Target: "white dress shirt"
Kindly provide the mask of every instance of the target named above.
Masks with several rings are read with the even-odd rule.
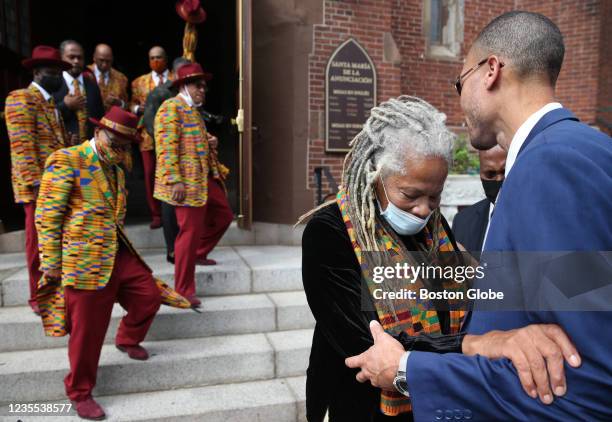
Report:
[[[484,248],[489,229],[490,228],[491,220],[494,211],[495,205],[494,203],[490,203],[489,209],[488,220],[481,248],[481,251],[484,251]],[[498,195],[499,197],[499,192]]]
[[[91,138],[89,142],[95,154],[99,157],[99,156],[96,145],[95,138]]]
[[[32,80],[32,85],[34,85],[40,92],[43,96],[44,100],[48,102],[52,98],[50,94],[41,86],[37,83],[33,81]],[[59,123],[59,115],[58,111],[56,107],[54,107],[54,111],[57,122]]]
[[[515,133],[511,141],[508,151],[505,166],[505,178],[508,178],[509,173],[517,159],[520,150],[530,133],[542,117],[549,112],[562,107],[561,103],[555,102],[547,104],[527,118]],[[494,209],[495,205],[491,203],[489,210],[489,219],[485,233],[482,249],[484,251]]]
[[[98,69],[96,64],[94,64],[93,68],[96,80],[97,81],[101,80],[100,79],[100,75],[103,74],[104,84],[108,84],[109,82],[110,75],[110,71],[103,73]]]
[[[547,104],[543,107],[531,115],[519,128],[514,135],[510,144],[507,155],[505,167],[505,177],[507,177],[517,158],[519,151],[532,130],[542,117],[549,112],[562,107],[561,103],[555,102]]]
[[[151,72],[153,80],[154,80],[156,87],[159,86],[168,80],[169,72],[169,71],[167,68],[162,74],[162,81],[160,81],[160,75],[153,71]]]
[[[70,95],[74,95],[74,90],[73,81],[75,78],[66,71],[64,71],[63,74],[64,79],[68,87],[69,93]],[[85,90],[82,72],[76,79],[78,81],[82,96],[83,95],[85,94]]]

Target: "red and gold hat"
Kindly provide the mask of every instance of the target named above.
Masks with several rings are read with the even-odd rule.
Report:
[[[200,5],[200,0],[179,0],[176,4],[176,10],[179,16],[188,23],[197,24],[204,22],[206,19],[206,13]]]
[[[120,137],[136,142],[141,142],[142,140],[137,130],[139,118],[134,114],[124,110],[117,106],[112,106],[106,114],[99,120],[92,118],[89,119],[92,123],[99,127],[110,131]]]
[[[176,78],[173,83],[173,86],[177,87],[186,83],[191,82],[195,80],[202,79],[208,81],[212,79],[212,74],[203,70],[200,64],[196,63],[189,63],[182,66],[177,70],[177,74]]]
[[[71,68],[71,64],[61,59],[60,51],[54,47],[43,45],[39,45],[34,48],[32,52],[32,57],[22,61],[22,65],[26,68],[30,70],[38,66],[57,66],[63,70],[67,70]]]

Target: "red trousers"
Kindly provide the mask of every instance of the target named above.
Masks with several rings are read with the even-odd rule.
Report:
[[[211,250],[215,247],[233,220],[233,214],[224,191],[220,183],[211,177],[208,177],[208,200],[204,207],[196,207],[176,206],[175,210],[179,231],[175,241],[174,249],[175,253],[175,288],[177,292],[186,297],[195,296],[195,267],[197,259],[206,259]]]
[[[143,164],[145,188],[147,202],[151,215],[153,221],[161,222],[161,205],[159,201],[153,197],[154,190],[156,159],[155,153],[152,149],[147,151],[141,151],[141,155]]]
[[[29,276],[30,296],[28,303],[32,306],[37,304],[36,295],[37,285],[42,275],[39,269],[40,265],[37,231],[35,225],[35,216],[36,202],[33,202],[23,204],[25,213],[25,248],[26,258]]]
[[[115,258],[113,271],[107,285],[102,290],[79,290],[68,286],[65,290],[66,310],[70,333],[68,352],[70,371],[64,380],[67,396],[74,401],[81,401],[89,397],[96,383],[97,371],[101,350],[110,320],[113,306],[116,299],[127,312],[119,326],[115,341],[116,345],[137,345],[143,341],[161,303],[161,297],[152,275],[142,262],[121,242]]]

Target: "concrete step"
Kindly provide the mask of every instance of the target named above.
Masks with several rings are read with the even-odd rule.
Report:
[[[97,396],[137,393],[219,384],[243,382],[301,375],[305,375],[313,330],[293,330],[283,332],[236,335],[165,341],[147,341],[143,343],[151,355],[147,362],[131,360],[112,345],[104,345],[99,365],[97,386],[94,392]],[[63,380],[68,370],[67,348],[10,352],[0,353],[0,404],[47,401],[65,398]]]
[[[276,326],[278,331],[301,329],[314,327],[315,321],[307,302],[305,293],[302,289],[298,291],[269,293],[268,296],[276,306]]]
[[[254,294],[201,298],[202,302],[201,313],[162,306],[159,311],[147,336],[147,340],[167,340],[181,338],[192,338],[212,336],[314,328],[314,321],[303,291],[264,294]],[[40,319],[26,306],[0,308],[0,348],[0,352],[65,347],[68,337],[57,338],[44,336]],[[105,343],[112,343],[120,320],[126,312],[116,303]]]
[[[290,224],[282,224],[259,222],[254,222],[252,230],[244,230],[239,228],[234,221],[219,242],[219,246],[254,245],[283,245],[300,246],[302,235],[305,225],[294,227]],[[134,246],[140,249],[155,248],[165,248],[162,229],[151,230],[148,224],[135,224],[126,226],[128,235]],[[25,243],[25,232],[22,230],[0,234],[0,253],[23,252]]]
[[[238,246],[234,247],[217,247],[209,256],[218,261],[218,266],[196,266],[196,289],[199,296],[211,296],[244,294],[252,292],[292,291],[302,289],[301,274],[301,248],[294,246]],[[2,254],[0,260],[1,306],[25,305],[29,296],[28,275],[25,265],[25,254]],[[174,266],[166,261],[165,251],[159,250],[143,250],[142,254],[146,262],[153,270],[155,275],[173,285],[174,279]]]
[[[166,391],[97,397],[98,402],[103,406],[107,415],[107,420],[127,422],[138,421],[177,421],[238,422],[299,422],[306,421],[305,410],[305,377],[288,378],[181,389]],[[73,409],[65,416],[45,416],[20,418],[27,421],[72,422],[81,421]],[[21,416],[16,414],[9,417],[8,407],[0,408],[1,420],[15,422]],[[66,399],[54,403],[69,403]]]

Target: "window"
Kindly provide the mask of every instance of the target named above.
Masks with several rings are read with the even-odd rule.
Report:
[[[0,44],[15,52],[24,56],[29,56],[31,48],[30,43],[30,0],[0,0]]]
[[[464,0],[424,0],[424,32],[427,42],[427,52],[429,56],[445,58],[457,58],[461,51],[461,44],[463,41],[463,20]]]

